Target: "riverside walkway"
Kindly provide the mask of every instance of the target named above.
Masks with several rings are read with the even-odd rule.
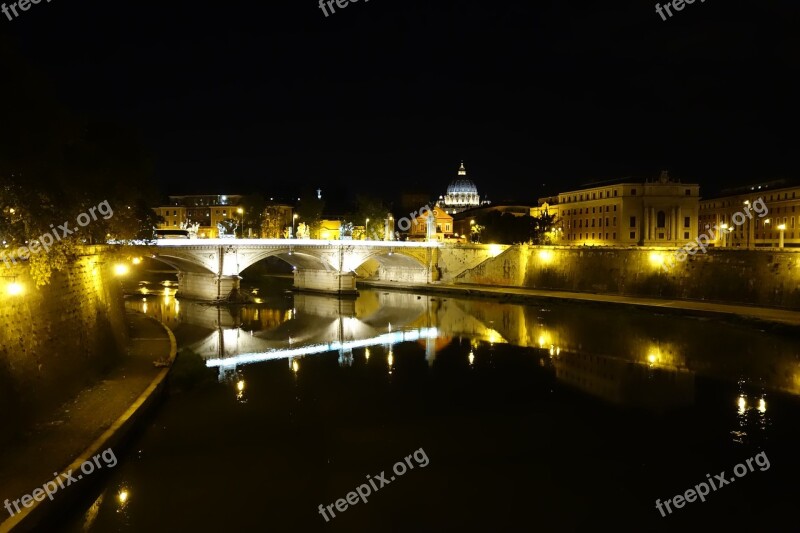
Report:
[[[0,452],[0,533],[33,530],[40,520],[78,496],[78,490],[91,488],[92,480],[86,479],[55,493],[52,502],[46,498],[29,508],[19,507],[23,510],[12,517],[2,505],[5,500],[17,500],[54,479],[54,472],[63,473],[73,469],[77,474],[81,463],[102,451],[120,444],[125,434],[147,408],[166,378],[168,368],[156,368],[152,362],[159,359],[173,363],[176,353],[175,340],[171,333],[157,321],[139,313],[127,311],[130,342],[126,354],[118,365],[102,380],[88,387],[37,424],[34,429]],[[86,478],[101,479],[104,473],[102,468]]]

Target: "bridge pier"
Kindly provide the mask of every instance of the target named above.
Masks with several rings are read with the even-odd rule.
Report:
[[[301,291],[321,292],[342,295],[353,295],[357,294],[355,273],[349,272],[338,272],[319,269],[297,269],[294,273],[294,289]]]
[[[183,272],[179,272],[178,277],[178,295],[185,298],[211,301],[228,300],[232,295],[236,295],[240,286],[240,276],[219,276],[209,273]]]

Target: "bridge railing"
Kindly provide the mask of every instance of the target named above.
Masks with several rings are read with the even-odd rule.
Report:
[[[367,240],[326,240],[304,239],[174,239],[164,239],[156,241],[156,246],[163,247],[219,246],[272,246],[287,247],[296,246],[373,247],[406,248],[438,248],[444,245],[438,241],[389,241]]]

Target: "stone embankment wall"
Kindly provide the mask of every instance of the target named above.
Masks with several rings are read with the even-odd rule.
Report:
[[[665,270],[662,263],[674,253],[670,250],[650,248],[586,248],[514,246],[455,277],[453,282],[638,296],[677,299],[691,299],[799,309],[800,305],[800,250],[755,250],[711,249],[705,254],[699,253]]]
[[[22,264],[8,268],[0,262],[0,380],[0,443],[12,436],[42,413],[59,405],[82,388],[95,381],[120,357],[127,341],[127,329],[121,284],[101,255],[81,256],[67,269],[54,275],[49,285],[37,289],[28,274],[28,265]],[[24,293],[14,296],[8,295],[7,286],[14,281],[23,286]]]

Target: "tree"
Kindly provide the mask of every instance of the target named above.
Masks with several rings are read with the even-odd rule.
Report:
[[[385,226],[386,220],[390,215],[390,209],[379,199],[363,195],[356,196],[355,209],[348,217],[354,225],[363,227],[367,233],[367,239],[374,240],[383,240],[385,235]]]
[[[15,102],[5,110],[0,125],[0,238],[12,251],[27,243],[49,240],[55,228],[64,225],[70,232],[59,232],[59,238],[50,245],[33,253],[29,260],[30,270],[37,286],[47,284],[53,272],[64,268],[75,256],[79,244],[105,242],[107,237],[133,237],[151,234],[156,214],[147,206],[152,204],[154,187],[150,186],[151,167],[136,134],[126,126],[109,121],[77,116],[62,108],[50,91],[51,83],[22,63],[4,40],[0,40],[0,60],[8,83],[0,84],[0,100]],[[89,223],[75,231],[77,217],[86,216],[100,205],[107,206],[110,217],[92,217]]]
[[[277,239],[283,237],[286,230],[284,226],[284,217],[280,208],[274,205],[265,207],[261,221],[261,237],[268,239]]]
[[[318,235],[321,227],[322,216],[325,204],[324,200],[318,197],[316,192],[308,190],[304,193],[297,205],[296,212],[298,216],[298,222],[304,222],[308,227],[311,235]]]

